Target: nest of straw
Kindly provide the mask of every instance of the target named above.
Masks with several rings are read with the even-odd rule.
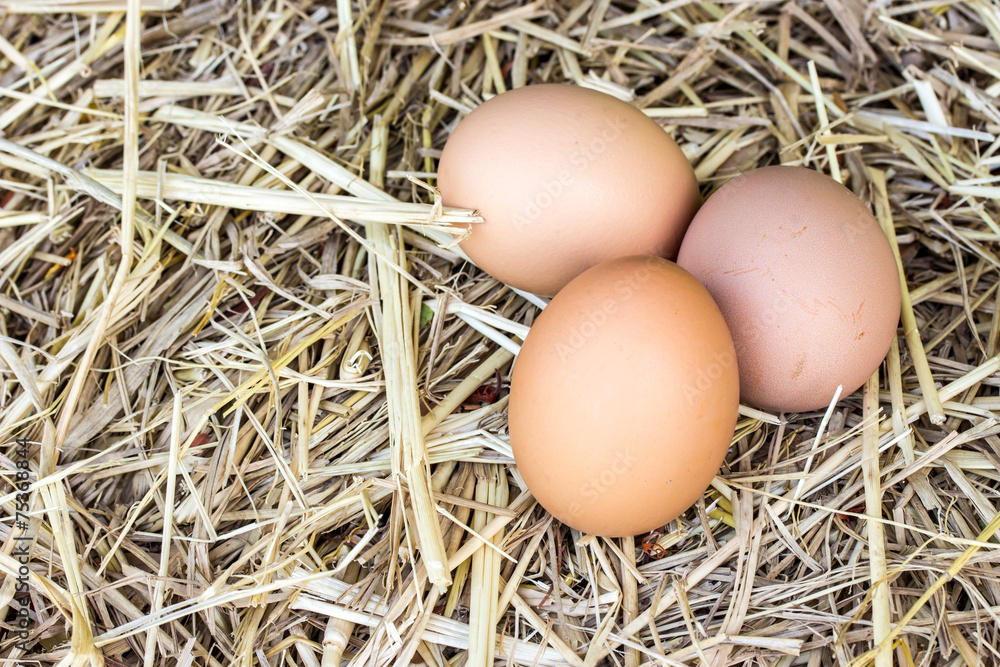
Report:
[[[0,0],[0,468],[0,654],[20,665],[490,665],[947,665],[1000,663],[997,487],[1000,477],[998,319],[1000,12],[991,2],[655,2],[344,0]],[[454,124],[483,99],[506,89],[546,81],[592,86],[634,102],[673,135],[691,160],[706,194],[753,166],[796,163],[838,176],[875,211],[898,252],[906,283],[900,333],[876,379],[822,413],[775,416],[744,408],[727,461],[705,498],[681,518],[652,535],[610,540],[577,534],[539,509],[514,468],[506,436],[506,385],[513,356],[542,303],[506,288],[462,259],[452,241],[479,220],[474,211],[445,209],[432,191],[437,157]]]

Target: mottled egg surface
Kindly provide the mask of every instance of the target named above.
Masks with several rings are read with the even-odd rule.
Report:
[[[900,285],[897,264],[887,238],[865,204],[847,188],[824,174],[801,167],[774,166],[749,171],[728,182],[705,202],[690,225],[677,262],[701,281],[716,300],[731,330],[739,363],[742,401],[773,412],[803,412],[828,406],[840,384],[845,396],[857,390],[881,364],[896,333],[900,309]]]

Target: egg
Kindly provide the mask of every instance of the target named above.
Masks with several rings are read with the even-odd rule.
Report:
[[[648,256],[630,256],[604,262],[583,272],[556,295],[530,328],[512,371],[508,418],[510,442],[519,473],[538,502],[558,520],[586,533],[612,537],[641,534],[668,523],[689,508],[707,490],[731,443],[740,404],[735,348],[721,313],[704,287],[688,272],[666,259]]]
[[[674,260],[685,230],[701,201],[693,168],[669,135],[654,121],[629,104],[605,93],[567,84],[537,84],[504,92],[480,105],[459,123],[444,146],[436,176],[444,205],[477,209],[485,221],[471,226],[471,235],[460,243],[462,250],[482,269],[510,286],[549,297],[586,269],[608,259],[634,254],[658,255]]]
[[[897,265],[889,242],[867,207],[846,187],[819,172],[799,167],[776,166],[748,171],[726,184],[708,199],[694,219],[681,247],[678,262],[704,284],[723,312],[733,337],[739,362],[741,393],[743,402],[774,412],[801,412],[827,407],[841,384],[844,397],[858,389],[881,364],[896,333],[900,309],[900,285]]]

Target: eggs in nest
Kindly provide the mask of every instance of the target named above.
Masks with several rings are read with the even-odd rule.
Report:
[[[770,167],[748,171],[723,186],[702,205],[692,167],[671,137],[641,111],[614,97],[576,86],[544,84],[508,91],[482,104],[458,124],[441,155],[437,182],[446,205],[477,209],[484,218],[460,244],[475,264],[508,285],[553,298],[531,327],[512,371],[509,416],[511,446],[520,474],[541,505],[563,522],[582,531],[607,536],[634,535],[660,527],[681,514],[703,494],[724,460],[737,420],[739,401],[773,412],[809,411],[827,406],[840,385],[845,395],[858,389],[879,366],[896,334],[900,304],[899,268],[889,243],[869,210],[850,190],[823,174],[800,167]]]

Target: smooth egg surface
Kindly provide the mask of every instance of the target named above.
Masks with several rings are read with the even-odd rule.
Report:
[[[721,313],[704,287],[690,274],[672,262],[658,257],[632,256],[604,262],[582,273],[557,294],[531,327],[513,368],[509,408],[510,442],[520,474],[540,504],[562,522],[583,532],[605,536],[635,535],[660,527],[683,513],[704,493],[720,466],[730,445],[738,413],[739,387],[734,345]]]
[[[485,222],[471,226],[471,235],[459,245],[487,273],[514,287],[549,297],[586,269],[608,259],[634,254],[646,254],[675,259],[684,232],[701,202],[694,171],[680,148],[657,123],[628,103],[598,91],[566,84],[538,84],[507,91],[481,104],[459,123],[444,147],[436,176],[444,205],[477,209]]]
[[[897,265],[889,242],[867,207],[849,189],[824,174],[801,167],[774,166],[749,171],[728,182],[707,200],[696,216],[684,240],[677,262],[702,281],[722,310],[733,337],[739,362],[742,401],[773,412],[803,412],[827,407],[841,384],[844,397],[858,389],[881,364],[896,333],[900,310],[900,285]]]

